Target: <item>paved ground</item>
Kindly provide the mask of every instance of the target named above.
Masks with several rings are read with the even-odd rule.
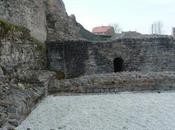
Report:
[[[72,96],[50,96],[45,99],[17,129],[18,130],[26,130],[27,128],[31,128],[31,130],[48,130],[52,129],[57,130],[115,130],[175,130],[175,92],[166,92],[160,93],[122,93],[118,94],[96,95]]]

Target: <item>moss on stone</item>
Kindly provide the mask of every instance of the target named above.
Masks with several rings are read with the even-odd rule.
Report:
[[[36,49],[39,51],[45,51],[46,49],[46,48],[45,44],[41,42],[35,38],[30,35],[30,30],[22,26],[16,25],[4,20],[0,19],[0,39],[8,38],[9,40],[9,36],[10,38],[12,34],[13,36],[11,37],[15,37],[15,36],[20,39],[24,41],[27,40],[32,41],[29,43],[34,44],[36,45]],[[18,35],[15,35],[15,31],[16,33]]]
[[[26,38],[30,36],[30,30],[22,26],[16,25],[1,19],[0,20],[0,36],[1,38],[8,37],[9,33],[10,32],[14,31],[18,32],[22,32],[23,39],[24,38]]]
[[[45,52],[46,50],[46,45],[40,41],[35,38],[31,36],[31,39],[30,39],[32,43],[33,43],[38,46],[35,48],[39,51],[41,51]]]

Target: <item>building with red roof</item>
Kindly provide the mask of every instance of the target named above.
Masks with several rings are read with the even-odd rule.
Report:
[[[92,29],[92,33],[96,34],[97,35],[111,36],[113,36],[115,33],[114,28],[111,26],[97,26],[99,27],[95,27]]]

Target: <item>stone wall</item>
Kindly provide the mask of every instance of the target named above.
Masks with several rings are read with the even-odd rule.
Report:
[[[90,43],[91,42],[83,41],[69,41],[61,42],[57,41],[59,42],[49,42],[48,41],[47,46],[48,68],[51,70],[59,72],[64,72],[66,77],[68,78],[77,77],[84,74],[86,71],[86,62],[88,59],[88,47]]]
[[[122,73],[102,74],[95,75],[85,76],[79,78],[62,80],[55,80],[49,84],[49,92],[50,94],[59,93],[106,93],[113,92],[134,91],[156,91],[175,90],[175,73],[173,72],[148,72],[150,73],[142,72],[124,72]]]
[[[124,70],[122,71],[146,71],[144,72],[153,71],[158,71],[156,72],[163,71],[174,71],[175,69],[175,50],[175,42],[172,37],[166,36],[161,36],[157,37],[142,38],[132,39],[119,39],[113,42],[109,43],[97,43],[93,49],[97,50],[96,58],[96,64],[98,69],[101,69],[96,71],[96,73],[107,72],[113,72],[114,68],[113,61],[115,58],[120,57],[124,60]],[[104,57],[99,60],[99,56]],[[107,59],[105,63],[103,59]],[[105,45],[108,44],[110,45]]]
[[[147,72],[151,71],[155,72],[164,71],[175,71],[175,42],[173,38],[169,36],[149,36],[142,38],[132,38],[118,39],[114,41],[108,42],[99,42],[77,41],[67,41],[61,42],[57,41],[53,42],[47,42],[48,52],[48,62],[49,66],[48,66],[51,70],[62,71],[66,74],[66,78],[70,78],[85,75],[105,73],[109,73],[114,72],[114,58],[121,58],[124,62],[122,67],[123,71],[140,71]]]
[[[59,71],[63,71],[64,73],[64,66],[65,62],[64,57],[64,43],[60,42],[58,43],[60,44],[54,44],[54,42],[48,42],[51,43],[47,45],[47,59],[48,63],[47,65],[50,70]]]
[[[29,30],[23,27],[12,24],[5,21],[0,20],[0,129],[6,130],[6,128],[13,128],[17,126],[25,119],[35,106],[40,99],[47,94],[47,86],[50,79],[54,74],[54,73],[45,70],[46,68],[46,61],[45,48],[44,44],[31,37],[29,33]]]
[[[46,31],[46,23],[45,6],[42,0],[5,0],[1,0],[0,3],[0,18],[19,25],[24,26],[31,30],[31,34],[35,37],[42,41],[45,41],[46,39],[47,34]]]
[[[4,19],[15,24],[22,26],[24,26],[30,30],[32,36],[43,42],[47,39],[48,40],[61,40],[80,39],[98,40],[101,39],[101,38],[93,34],[88,31],[81,25],[76,21],[75,17],[69,17],[66,11],[65,6],[62,0],[0,0],[0,19]]]
[[[74,44],[72,44],[71,42],[64,45],[64,52],[65,68],[66,68],[65,71],[66,77],[76,77],[80,75],[83,75],[86,70],[86,61],[88,58],[88,43],[86,42],[77,42]]]

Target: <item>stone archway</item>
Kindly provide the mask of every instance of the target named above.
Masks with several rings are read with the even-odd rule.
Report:
[[[120,57],[116,57],[118,58],[115,58],[113,62],[114,64],[114,70],[115,74],[117,72],[122,72],[124,68],[123,66],[124,62],[124,60]]]

